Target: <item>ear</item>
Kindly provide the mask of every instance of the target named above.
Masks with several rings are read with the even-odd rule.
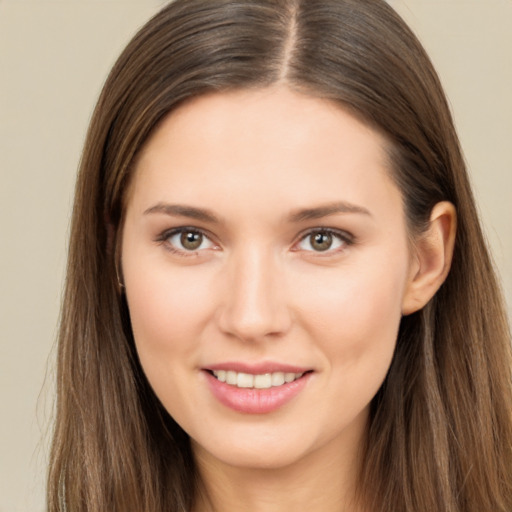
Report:
[[[421,234],[414,243],[414,250],[411,260],[411,266],[402,304],[402,314],[407,315],[413,313],[424,307],[435,294],[445,280],[450,269],[453,253],[456,230],[456,211],[452,203],[445,201],[436,204],[432,210],[428,229],[425,233]]]

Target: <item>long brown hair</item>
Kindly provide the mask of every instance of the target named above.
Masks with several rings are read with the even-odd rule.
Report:
[[[206,92],[284,84],[302,93],[333,100],[385,135],[389,143],[394,179],[401,190],[411,234],[424,230],[433,206],[441,200],[451,201],[457,209],[458,227],[452,270],[438,293],[423,310],[402,319],[395,356],[384,384],[373,401],[359,488],[360,496],[371,512],[510,512],[512,508],[512,410],[510,334],[500,292],[482,234],[456,133],[439,80],[421,45],[397,14],[382,0],[175,0],[144,26],[121,55],[104,86],[91,122],[78,175],[58,351],[57,413],[48,483],[48,512],[138,512],[189,511],[193,505],[197,478],[188,437],[166,412],[150,388],[137,359],[126,303],[119,289],[116,265],[118,238],[123,217],[125,194],[137,155],[160,121],[183,101]]]

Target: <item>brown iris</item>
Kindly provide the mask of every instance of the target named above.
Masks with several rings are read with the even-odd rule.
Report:
[[[201,245],[203,241],[203,236],[201,233],[189,231],[186,231],[181,234],[180,241],[184,249],[192,251],[198,249]]]
[[[318,232],[310,235],[310,240],[311,246],[314,250],[319,251],[325,251],[331,248],[333,241],[333,237],[331,233],[325,232]]]

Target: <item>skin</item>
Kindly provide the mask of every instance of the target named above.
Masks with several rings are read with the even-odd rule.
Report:
[[[128,198],[122,241],[122,271],[138,355],[151,386],[168,411],[190,436],[203,484],[196,511],[320,511],[361,510],[352,503],[370,402],[383,382],[392,358],[401,315],[418,309],[434,294],[448,271],[456,220],[450,204],[438,204],[433,212],[430,232],[411,249],[400,192],[390,178],[384,138],[333,103],[277,88],[210,94],[188,102],[166,118],[149,141],[137,163]],[[267,414],[245,414],[226,407],[215,398],[206,383],[205,367],[227,361],[288,363],[311,369],[306,386],[289,403]],[[193,229],[205,234],[199,247],[193,251],[182,245],[181,234],[169,233],[170,229]],[[319,251],[310,231],[333,230],[331,248]],[[189,211],[172,209],[169,204],[205,209],[216,219],[198,218]],[[325,208],[312,218],[311,209]]]

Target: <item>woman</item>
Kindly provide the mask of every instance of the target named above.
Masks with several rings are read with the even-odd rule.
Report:
[[[126,511],[301,510],[386,512],[443,510],[452,512],[511,511],[512,440],[510,338],[502,301],[482,235],[455,130],[438,78],[420,44],[389,6],[379,0],[237,1],[175,0],[149,22],[125,49],[108,78],[91,122],[78,178],[59,349],[58,405],[49,482],[49,510]]]

